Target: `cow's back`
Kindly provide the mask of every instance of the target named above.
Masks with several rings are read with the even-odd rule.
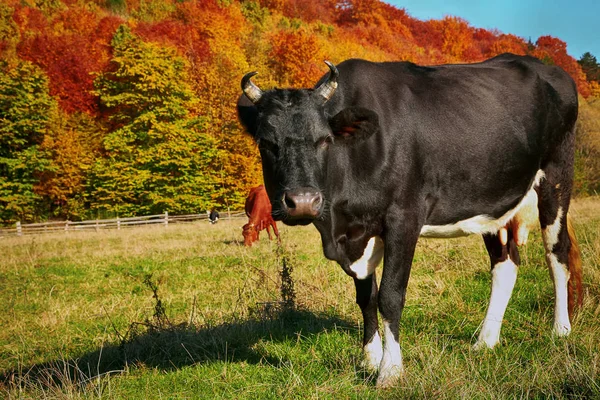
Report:
[[[254,210],[257,199],[262,187],[262,190],[264,190],[264,186],[259,186],[251,189],[246,199],[245,204],[245,211],[247,216],[250,217],[254,214],[253,210]]]
[[[253,188],[247,198],[245,205],[245,211],[251,222],[257,225],[263,225],[268,220],[272,219],[271,214],[271,205],[266,191],[264,185],[260,185],[260,186]]]
[[[425,67],[407,63],[372,63],[361,60],[349,60],[339,65],[339,87],[327,108],[332,116],[345,107],[356,106],[372,109],[379,115],[381,130],[374,138],[346,152],[338,152],[335,156],[333,170],[345,166],[351,177],[340,177],[347,187],[336,192],[346,192],[349,200],[357,185],[365,187],[363,180],[368,179],[376,183],[368,188],[375,193],[394,192],[394,196],[405,197],[416,191],[426,203],[429,224],[448,224],[459,218],[467,218],[481,214],[498,217],[517,204],[529,189],[537,173],[543,166],[548,154],[553,151],[577,118],[577,93],[572,79],[558,67],[546,66],[534,58],[505,54],[482,63]],[[364,165],[370,166],[365,173]]]

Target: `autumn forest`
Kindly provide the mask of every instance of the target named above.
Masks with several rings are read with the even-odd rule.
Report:
[[[410,10],[399,9],[378,0],[139,0],[1,0],[0,5],[0,222],[6,224],[54,219],[83,219],[163,213],[198,213],[210,209],[241,208],[249,188],[263,180],[256,146],[241,130],[235,111],[242,76],[249,71],[260,71],[254,82],[263,87],[311,87],[327,70],[324,59],[336,63],[355,57],[378,61],[403,60],[423,64],[476,62],[504,52],[530,54],[566,70],[577,83],[581,101],[576,188],[578,195],[598,192],[600,179],[600,67],[595,57],[587,52],[578,60],[567,53],[567,44],[555,37],[544,36],[531,40],[496,31],[480,29],[457,17],[425,21],[410,17]]]

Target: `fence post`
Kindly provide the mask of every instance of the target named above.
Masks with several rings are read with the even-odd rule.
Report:
[[[98,232],[99,228],[99,222],[97,218],[96,220],[95,231]]]
[[[117,218],[117,229],[120,230],[121,226],[120,218],[118,216]]]
[[[17,234],[18,236],[22,236],[22,230],[20,221],[17,221],[16,224]]]
[[[165,211],[165,221],[164,223],[165,227],[168,226],[168,211]]]
[[[68,220],[66,220],[65,227],[65,231],[68,231],[69,229],[69,225],[70,221]]]
[[[231,216],[230,207],[229,204],[227,208],[228,210],[228,220],[231,221]]]

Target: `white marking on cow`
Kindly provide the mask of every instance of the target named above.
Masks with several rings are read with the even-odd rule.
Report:
[[[560,263],[554,254],[547,255],[548,262],[552,271],[555,293],[555,315],[553,329],[553,333],[558,336],[568,336],[571,330],[571,326],[568,313],[567,284],[570,276],[569,272],[564,264]]]
[[[509,257],[504,261],[497,263],[492,270],[492,286],[490,300],[485,319],[484,319],[482,328],[477,341],[474,346],[476,350],[484,348],[493,348],[499,341],[500,333],[503,317],[512,294],[513,289],[516,282],[518,267]]]
[[[561,220],[563,216],[563,210],[560,206],[557,211],[557,215],[555,220],[552,224],[547,226],[543,231],[543,237],[547,252],[551,252],[554,245],[558,243],[560,230],[562,225],[561,224]]]
[[[373,273],[383,257],[384,249],[384,244],[382,240],[379,236],[374,236],[369,240],[361,258],[350,265],[350,269],[354,272],[357,279],[365,279]]]
[[[499,232],[500,241],[503,246],[507,244],[508,240],[508,232],[506,228],[504,227],[500,229]]]
[[[566,265],[561,263],[552,251],[555,244],[558,243],[561,226],[561,220],[563,216],[563,209],[559,207],[555,221],[541,232],[545,246],[547,263],[550,269],[552,278],[554,282],[555,298],[555,306],[553,332],[558,336],[567,336],[571,330],[571,326],[568,313],[568,308],[567,287],[570,274]]]
[[[383,356],[383,352],[382,341],[378,331],[377,330],[371,341],[364,346],[364,359],[363,366],[372,371],[376,371],[378,369]]]
[[[463,236],[474,234],[496,233],[509,223],[517,214],[526,216],[527,221],[531,220],[530,215],[537,214],[537,195],[534,188],[538,186],[541,181],[545,176],[543,170],[538,170],[533,183],[530,189],[516,207],[505,213],[502,217],[495,219],[487,215],[478,215],[452,224],[442,225],[424,225],[421,231],[420,235],[424,237],[443,238],[447,238]]]
[[[384,320],[383,322],[384,328],[384,345],[383,356],[380,364],[377,385],[379,387],[388,387],[394,385],[404,372],[401,351],[399,343],[395,339],[388,322]]]
[[[511,222],[514,229],[513,232],[515,243],[519,246],[526,244],[528,237],[529,231],[533,229],[537,224],[539,220],[538,197],[535,190],[530,190],[524,201],[523,206],[515,216]]]

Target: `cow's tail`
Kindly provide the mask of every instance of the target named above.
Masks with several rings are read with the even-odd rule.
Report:
[[[568,256],[568,261],[570,276],[568,283],[568,308],[570,319],[572,320],[575,311],[582,306],[583,302],[582,268],[582,264],[580,251],[578,243],[576,239],[570,215],[567,215],[567,228],[568,234],[571,244]]]

